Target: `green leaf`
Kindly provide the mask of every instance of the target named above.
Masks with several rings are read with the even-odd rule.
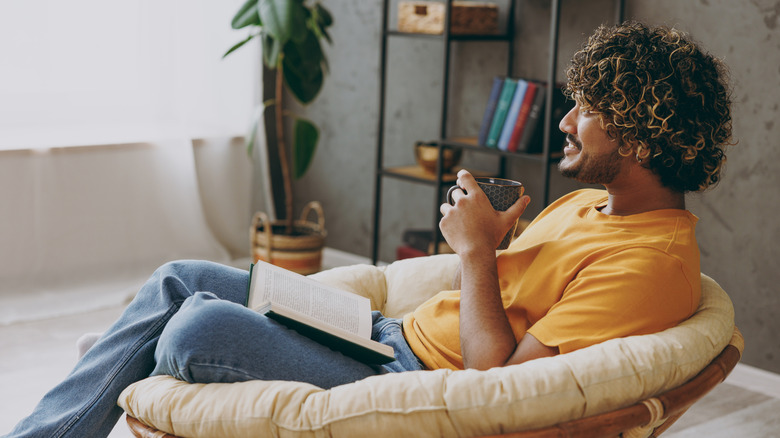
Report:
[[[293,173],[295,179],[299,179],[306,173],[315,153],[319,135],[319,129],[311,122],[304,119],[296,119],[294,125],[293,162]]]
[[[328,43],[332,45],[333,43],[333,42],[328,32],[323,28],[322,31],[323,36],[328,42]]]
[[[247,43],[255,37],[259,35],[257,34],[253,34],[251,35],[250,35],[245,39],[236,44],[229,49],[222,57],[223,58],[227,57],[230,54]]]
[[[262,24],[258,11],[258,0],[247,0],[235,15],[231,23],[231,27],[234,29],[240,29],[250,25],[261,26]]]
[[[320,73],[321,67],[325,57],[318,40],[312,31],[308,31],[306,39],[301,43],[297,43],[293,41],[288,42],[284,47],[285,59],[285,68],[292,71],[295,75],[303,79],[312,79]]]
[[[317,3],[311,11],[311,16],[308,18],[307,23],[308,27],[314,32],[318,39],[325,39],[332,45],[332,40],[327,31],[327,27],[331,26],[333,21],[331,16],[327,9],[324,8],[321,4]]]
[[[333,19],[332,16],[328,10],[318,2],[315,5],[315,15],[319,17],[318,21],[322,28],[330,27],[333,23]]]
[[[300,44],[293,41],[288,42],[284,49],[285,55],[283,61],[285,82],[292,93],[301,103],[306,104],[312,101],[317,95],[321,89],[324,78],[323,65],[327,64],[318,39],[312,30],[307,30],[307,38]]]
[[[262,50],[265,63],[268,68],[274,69],[278,67],[278,63],[279,57],[281,50],[282,45],[279,41],[266,34],[262,37]]]
[[[293,20],[291,32],[291,38],[293,41],[300,42],[306,38],[307,27],[306,23],[310,14],[308,9],[301,2],[297,2],[298,6],[293,9]]]
[[[279,41],[283,47],[290,38],[298,39],[302,38],[301,33],[305,28],[305,18],[302,10],[303,6],[299,0],[259,0],[259,16],[266,30],[270,36]]]
[[[304,78],[297,75],[292,70],[285,68],[283,72],[285,83],[295,98],[303,104],[307,104],[314,100],[321,89],[324,81],[324,75],[322,69],[318,69],[317,74],[313,77],[308,77]]]

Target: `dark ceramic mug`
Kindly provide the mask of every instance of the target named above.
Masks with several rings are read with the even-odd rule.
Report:
[[[499,178],[485,177],[477,177],[476,180],[480,187],[487,196],[493,208],[498,211],[505,211],[517,201],[524,194],[524,188],[522,184],[517,181]],[[517,220],[504,237],[499,245],[496,249],[501,250],[506,249],[511,242],[517,227],[518,222]],[[454,206],[454,201],[452,198],[452,192],[460,187],[456,185],[451,187],[447,193],[447,202]]]

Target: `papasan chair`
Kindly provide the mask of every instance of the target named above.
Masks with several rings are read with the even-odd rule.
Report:
[[[128,424],[136,437],[374,437],[479,437],[486,436],[525,437],[643,437],[659,435],[691,405],[725,378],[742,356],[743,339],[734,325],[734,311],[730,299],[714,280],[702,274],[702,298],[696,314],[677,326],[659,333],[615,339],[565,354],[485,371],[467,370],[432,370],[382,375],[327,390],[306,383],[273,381],[252,381],[228,384],[189,384],[167,376],[153,376],[127,387],[117,402],[126,411]],[[389,316],[400,317],[437,292],[448,288],[458,262],[456,255],[439,255],[398,261],[383,267],[360,265],[337,268],[312,275],[315,279],[370,298],[374,307]]]

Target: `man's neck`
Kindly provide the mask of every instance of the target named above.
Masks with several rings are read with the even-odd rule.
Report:
[[[648,178],[628,178],[606,186],[609,197],[607,205],[600,211],[605,214],[624,216],[664,209],[685,209],[685,197],[683,193],[675,191],[662,185],[655,174]]]

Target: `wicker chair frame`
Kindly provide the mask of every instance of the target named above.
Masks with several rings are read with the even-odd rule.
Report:
[[[729,345],[695,377],[678,387],[654,397],[624,408],[584,418],[561,423],[540,429],[492,436],[487,438],[551,438],[638,437],[656,437],[665,431],[696,402],[724,380],[740,360],[744,344],[741,333],[735,328],[734,335]],[[138,438],[178,438],[150,427],[132,417],[127,416],[127,423],[132,433]]]

